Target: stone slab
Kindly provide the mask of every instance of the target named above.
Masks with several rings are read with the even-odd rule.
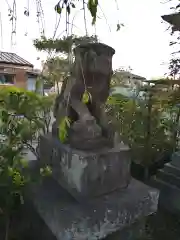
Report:
[[[180,168],[180,151],[176,151],[178,152],[174,152],[172,155],[171,160],[171,164],[175,166],[176,167]]]
[[[152,177],[152,178],[149,183],[152,186],[159,189],[160,191],[159,203],[159,207],[161,207],[174,214],[180,215],[180,152],[176,152],[172,154],[171,162],[165,164],[164,168],[159,170],[158,171],[156,175],[157,176]]]
[[[119,145],[112,149],[110,148],[99,149],[98,151],[80,151],[72,148],[68,145],[61,144],[59,140],[53,137],[49,134],[41,137],[40,142],[40,162],[43,164],[49,164],[52,166],[52,170],[54,179],[71,194],[79,201],[86,201],[90,199],[113,191],[119,188],[126,188],[129,183],[131,178],[130,173],[130,164],[131,162],[129,148],[122,144]]]
[[[134,179],[133,178],[127,189],[119,190],[107,195],[102,196],[87,203],[79,203],[65,190],[58,185],[55,181],[50,178],[45,180],[41,185],[36,184],[30,188],[29,195],[38,213],[48,227],[56,238],[58,240],[91,240],[102,239],[114,232],[122,230],[146,216],[147,216],[153,213],[157,210],[159,191],[149,187]]]
[[[179,188],[180,188],[180,177],[177,176],[177,175],[167,172],[164,171],[164,169],[160,169],[157,174],[157,176],[156,174],[157,179],[161,179],[161,180],[170,184]]]
[[[180,177],[180,168],[175,166],[170,163],[172,162],[165,164],[163,169],[165,173],[166,172],[170,174],[174,175],[178,177]]]
[[[103,240],[135,240],[144,239],[144,237],[146,233],[146,219],[142,218],[143,219],[139,220],[131,225],[132,226],[127,227],[122,230],[116,232],[110,235]]]
[[[180,189],[173,185],[156,178],[155,176],[154,178],[150,180],[149,185],[156,188],[160,190],[159,200],[158,207],[161,208],[162,208],[173,214],[180,216]]]

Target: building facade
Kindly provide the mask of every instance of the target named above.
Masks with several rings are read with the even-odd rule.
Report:
[[[32,91],[36,90],[36,84],[37,78],[39,74],[35,71],[34,70],[34,65],[30,63],[16,54],[15,53],[3,52],[0,51],[0,87],[13,85],[22,88]]]

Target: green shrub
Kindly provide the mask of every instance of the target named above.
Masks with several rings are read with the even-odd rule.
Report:
[[[109,114],[115,116],[117,123],[118,128],[123,141],[128,144],[131,148],[132,152],[132,160],[137,163],[147,166],[158,160],[164,153],[168,151],[172,151],[173,146],[174,142],[173,140],[174,134],[173,135],[174,127],[175,123],[173,117],[172,119],[173,114],[177,117],[177,108],[172,108],[172,104],[170,104],[170,97],[168,96],[160,98],[158,94],[160,93],[148,88],[148,98],[143,99],[132,99],[125,97],[120,94],[117,94],[109,98],[107,103],[106,108]]]
[[[7,240],[9,239],[9,223],[14,212],[14,209],[18,209],[18,206],[24,202],[24,195],[25,187],[34,180],[34,177],[28,169],[28,163],[24,156],[25,148],[28,146],[34,147],[30,143],[36,136],[37,132],[46,129],[44,117],[41,113],[47,111],[52,107],[53,99],[49,99],[48,97],[43,97],[34,93],[15,88],[9,87],[1,90],[0,93],[0,215],[5,223],[6,227],[4,229]],[[40,168],[39,176],[46,176],[51,173],[51,169],[47,166],[41,169]]]

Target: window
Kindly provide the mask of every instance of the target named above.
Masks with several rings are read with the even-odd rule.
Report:
[[[35,91],[36,89],[36,79],[32,78],[29,77],[27,81],[27,90],[31,91]]]
[[[13,75],[5,74],[0,74],[0,84],[13,84],[14,82],[14,76]]]

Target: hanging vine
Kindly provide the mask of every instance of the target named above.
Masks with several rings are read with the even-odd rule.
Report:
[[[16,35],[16,27],[17,19],[16,4],[16,0],[14,0],[13,3],[12,9],[9,5],[9,10],[8,8],[9,13],[8,15],[10,18],[12,30],[11,33],[11,46],[15,45],[14,44],[14,35]]]
[[[96,26],[97,17],[99,18],[98,14],[98,10],[103,13],[103,17],[104,17],[109,28],[110,30],[110,25],[108,24],[107,19],[100,5],[99,0],[80,0],[82,1],[76,0],[58,0],[57,3],[54,8],[57,14],[57,17],[52,39],[54,39],[56,36],[58,28],[59,28],[62,17],[62,14],[65,14],[65,28],[62,32],[62,35],[65,31],[66,38],[67,37],[72,34],[72,29],[75,25],[74,24],[73,9],[77,8],[76,12],[83,11],[83,16],[85,32],[85,35],[88,36],[88,29],[86,19],[88,11],[89,12],[92,18],[92,26],[93,24],[96,30],[95,24]],[[14,38],[16,34],[17,17],[17,13],[16,8],[20,3],[16,0],[12,0],[12,4],[13,5],[9,4],[8,0],[5,0],[8,6],[8,13],[9,19],[11,22],[12,27],[11,34],[11,46],[15,44],[14,42]],[[42,3],[42,0],[35,0],[36,8],[36,16],[39,29],[39,32],[41,36],[45,36],[45,20]],[[27,2],[25,7],[24,8],[24,16],[29,17],[30,15],[30,5],[32,2],[32,0],[26,0]],[[119,31],[123,25],[119,20],[117,24],[116,30]],[[119,7],[117,1],[118,0],[114,0],[116,7],[117,11],[119,11]],[[26,28],[25,36],[27,36],[28,32]],[[72,23],[70,20],[70,16],[73,16],[71,17]],[[71,26],[71,29],[68,28]]]
[[[44,14],[42,6],[41,0],[36,0],[36,14],[37,20],[39,27],[39,31],[41,35],[41,36],[43,35],[44,37],[45,33],[45,27]]]
[[[86,2],[83,0],[82,1],[82,5],[83,3],[82,9],[84,13],[84,21],[86,34],[87,36],[87,32],[86,15],[86,8],[87,8],[91,15],[92,19],[92,25],[95,25],[97,19],[97,15],[99,4],[99,0],[89,0]],[[63,10],[66,10],[66,12],[69,16],[70,14],[72,9],[77,7],[76,6],[77,1],[75,0],[60,0],[55,6],[55,10],[58,14],[62,14]],[[122,26],[124,26],[118,19],[117,27],[117,31],[119,31]],[[119,8],[117,0],[115,0],[116,6],[116,8],[119,12]],[[102,12],[102,7],[101,10]],[[67,22],[66,23],[67,25]]]

